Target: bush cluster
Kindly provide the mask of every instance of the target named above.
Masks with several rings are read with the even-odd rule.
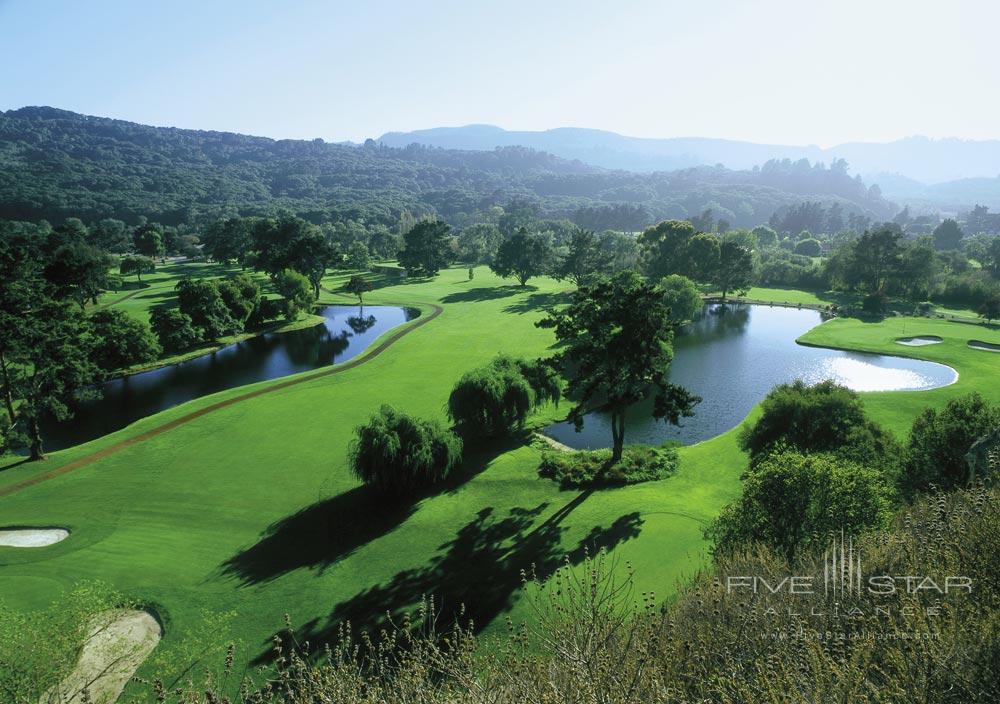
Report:
[[[562,488],[590,488],[602,486],[619,486],[663,479],[673,474],[677,467],[678,455],[674,445],[653,446],[636,444],[625,446],[620,462],[611,464],[611,450],[607,449],[591,451],[566,452],[556,451],[543,452],[538,474],[556,481]]]

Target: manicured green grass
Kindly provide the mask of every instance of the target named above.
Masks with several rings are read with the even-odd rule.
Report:
[[[462,269],[445,271],[436,280],[383,287],[366,297],[366,303],[444,304],[440,317],[400,339],[383,354],[349,371],[226,407],[75,471],[37,484],[3,499],[3,523],[64,525],[73,531],[69,539],[49,548],[31,551],[0,550],[0,596],[18,606],[38,605],[79,580],[98,579],[158,605],[167,620],[167,634],[158,652],[164,657],[181,652],[183,639],[202,621],[202,611],[236,611],[230,635],[245,642],[253,656],[267,649],[269,634],[281,627],[285,612],[317,640],[327,632],[331,610],[345,602],[357,623],[388,610],[410,606],[425,593],[437,593],[450,608],[465,600],[479,602],[478,619],[482,625],[511,610],[519,617],[516,595],[522,569],[552,570],[567,551],[579,557],[583,546],[620,545],[622,555],[643,566],[639,586],[664,595],[703,562],[702,527],[738,489],[739,457],[732,438],[716,441],[714,450],[685,449],[680,470],[666,481],[602,493],[565,492],[537,475],[538,450],[517,444],[470,457],[467,479],[404,509],[382,505],[360,490],[346,467],[346,448],[354,428],[383,402],[423,416],[443,419],[446,396],[460,374],[502,352],[533,356],[546,355],[553,336],[533,324],[566,285],[543,279],[523,291],[479,268],[473,281]],[[55,453],[43,464],[22,464],[0,472],[1,488],[163,423],[242,389],[191,402],[81,447]],[[270,541],[261,542],[272,524],[282,524]],[[335,290],[344,274],[324,283]],[[347,301],[346,297],[326,294],[323,299]],[[538,422],[559,412],[551,407]]]
[[[97,306],[88,306],[88,311],[113,306],[144,322],[149,322],[149,312],[154,308],[165,306],[172,307],[176,305],[176,295],[174,288],[181,279],[191,277],[217,277],[239,273],[239,267],[205,262],[181,262],[157,263],[156,271],[151,274],[143,275],[141,283],[137,281],[135,276],[125,277],[125,285],[120,291],[107,291],[98,298]],[[254,274],[263,282],[267,280],[262,274]]]
[[[471,282],[462,268],[447,270],[431,281],[383,281],[365,300],[373,304],[443,305],[444,313],[367,362],[349,370],[228,406],[80,468],[0,499],[2,524],[64,525],[74,532],[63,543],[37,550],[0,549],[0,597],[21,608],[37,607],[77,581],[97,579],[157,605],[167,624],[166,637],[142,673],[150,675],[161,658],[182,664],[191,634],[204,622],[203,612],[235,612],[229,627],[211,633],[216,642],[240,639],[254,656],[264,651],[286,612],[301,634],[315,642],[330,636],[337,618],[350,616],[356,624],[370,624],[382,613],[411,606],[426,593],[436,593],[448,609],[466,601],[488,634],[503,628],[502,616],[531,617],[518,596],[521,570],[551,571],[566,553],[579,560],[584,548],[609,547],[637,568],[639,589],[665,597],[706,560],[702,529],[737,492],[745,459],[736,444],[736,430],[680,451],[679,471],[661,481],[598,492],[564,491],[537,475],[539,451],[520,442],[470,454],[462,478],[407,507],[389,506],[360,489],[346,466],[346,448],[355,427],[384,402],[418,415],[442,419],[449,389],[462,373],[502,352],[534,357],[549,353],[553,337],[533,325],[567,285],[542,278],[523,290],[479,268]],[[892,344],[902,333],[899,319],[880,324],[834,319],[806,335],[808,342],[936,359],[954,365],[963,375],[955,386],[932,392],[867,395],[874,416],[900,432],[921,408],[975,388],[994,396],[1000,357],[964,348],[967,337],[1000,342],[1000,333],[942,321],[908,321],[905,335],[936,334],[946,338],[944,344],[914,349]],[[182,405],[83,446],[52,454],[47,462],[0,468],[0,489],[223,399],[247,392],[246,386]],[[548,407],[534,420],[539,425],[561,413]],[[345,302],[350,298],[325,292],[322,300]],[[347,274],[323,282],[334,291]]]
[[[1000,403],[1000,355],[969,348],[967,342],[972,339],[1000,344],[1000,329],[935,319],[906,317],[891,317],[877,324],[850,318],[835,318],[813,329],[799,339],[804,343],[827,347],[889,354],[938,362],[949,365],[960,373],[955,384],[937,389],[917,392],[888,392],[864,394],[866,406],[874,417],[903,438],[914,417],[927,405],[941,406],[952,398],[976,391],[993,402]],[[895,343],[898,338],[935,334],[943,339],[942,343],[917,347],[909,347]]]

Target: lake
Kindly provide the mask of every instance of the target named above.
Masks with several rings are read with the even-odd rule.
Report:
[[[118,430],[135,421],[193,399],[223,390],[311,370],[349,360],[366,350],[375,339],[387,331],[419,316],[418,309],[386,306],[328,306],[317,312],[324,317],[323,323],[309,328],[283,333],[268,333],[226,346],[214,352],[176,364],[109,381],[101,385],[102,399],[77,404],[75,417],[63,423],[50,418],[42,425],[46,450],[56,450],[82,443]]]
[[[707,305],[700,318],[677,333],[674,343],[675,355],[669,374],[670,381],[702,397],[692,418],[683,419],[680,427],[651,419],[652,401],[636,404],[627,414],[626,443],[659,444],[670,439],[689,444],[709,439],[738,425],[775,385],[799,379],[812,384],[828,378],[857,391],[926,390],[954,383],[958,374],[947,365],[893,356],[847,352],[799,345],[794,340],[823,321],[819,312],[814,310],[754,305]],[[611,446],[610,418],[606,413],[596,412],[586,416],[583,430],[577,433],[569,422],[548,426],[546,434],[576,449],[594,449]]]

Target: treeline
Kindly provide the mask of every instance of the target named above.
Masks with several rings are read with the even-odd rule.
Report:
[[[931,303],[970,308],[989,320],[1000,317],[1000,237],[982,234],[968,237],[956,220],[946,219],[936,225],[929,235],[909,236],[897,222],[881,223],[860,234],[848,230],[833,236],[815,236],[806,230],[795,236],[780,237],[772,228],[758,227],[753,231],[759,242],[769,242],[772,246],[760,248],[755,280],[762,285],[801,288],[818,291],[836,290],[863,294],[863,307],[872,314],[886,313],[892,298],[906,301],[919,311],[929,312]]]
[[[469,152],[421,147],[389,148],[370,141],[362,146],[327,144],[322,141],[276,140],[225,133],[152,127],[47,108],[25,108],[0,114],[0,219],[61,221],[74,216],[91,223],[110,218],[137,225],[141,216],[168,226],[202,227],[215,220],[236,215],[270,216],[285,209],[315,224],[352,220],[392,227],[403,211],[438,217],[459,228],[482,220],[491,209],[514,198],[529,198],[547,217],[572,219],[586,228],[637,231],[661,219],[691,217],[710,208],[735,226],[750,226],[767,220],[775,211],[800,201],[805,194],[817,200],[841,203],[846,211],[877,219],[889,218],[894,208],[878,194],[846,174],[845,167],[774,162],[752,171],[732,171],[716,166],[650,174],[604,170],[515,146],[488,152]]]

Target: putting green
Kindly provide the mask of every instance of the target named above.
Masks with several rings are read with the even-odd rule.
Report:
[[[445,271],[432,281],[406,281],[374,291],[365,302],[443,307],[439,317],[400,336],[385,352],[338,374],[306,373],[301,383],[266,382],[192,401],[83,446],[52,454],[45,463],[18,464],[0,471],[0,493],[44,473],[52,476],[1,498],[3,524],[64,525],[74,537],[37,552],[0,548],[0,597],[16,607],[31,608],[80,580],[100,580],[155,607],[167,625],[165,638],[139,674],[149,675],[161,663],[186,659],[186,642],[204,621],[204,613],[235,612],[228,628],[213,631],[215,641],[240,640],[251,657],[264,652],[287,612],[302,638],[316,642],[331,636],[340,617],[361,625],[374,623],[383,612],[409,608],[426,593],[436,593],[446,608],[475,601],[474,618],[489,633],[503,628],[501,616],[528,617],[518,597],[521,569],[552,570],[566,554],[580,560],[585,548],[610,547],[637,567],[639,589],[667,596],[706,559],[702,528],[738,490],[744,459],[737,447],[735,430],[707,442],[682,449],[680,469],[667,480],[603,492],[564,491],[537,477],[538,451],[513,443],[470,454],[463,478],[407,507],[388,506],[359,487],[347,469],[346,450],[353,428],[384,402],[418,415],[443,419],[447,394],[460,374],[502,352],[538,357],[549,352],[552,332],[534,327],[545,305],[557,302],[565,285],[542,278],[523,290],[479,268],[470,282],[465,268]],[[957,384],[933,391],[865,395],[875,417],[902,432],[920,409],[976,388],[985,391],[1000,370],[1000,357],[967,349],[970,326],[922,320],[920,332],[942,336],[942,344],[910,351],[893,342],[904,333],[898,320],[877,324],[834,319],[804,336],[811,343],[915,356],[949,364],[962,374]],[[275,390],[227,405],[219,402],[272,386]],[[94,453],[102,454],[64,474],[58,470]],[[539,425],[558,415],[560,410],[547,407],[536,419]],[[976,336],[1000,342],[1000,335],[975,328]],[[177,420],[211,406],[212,410],[180,424]],[[324,303],[348,300],[324,293]],[[343,277],[324,282],[334,290]]]

